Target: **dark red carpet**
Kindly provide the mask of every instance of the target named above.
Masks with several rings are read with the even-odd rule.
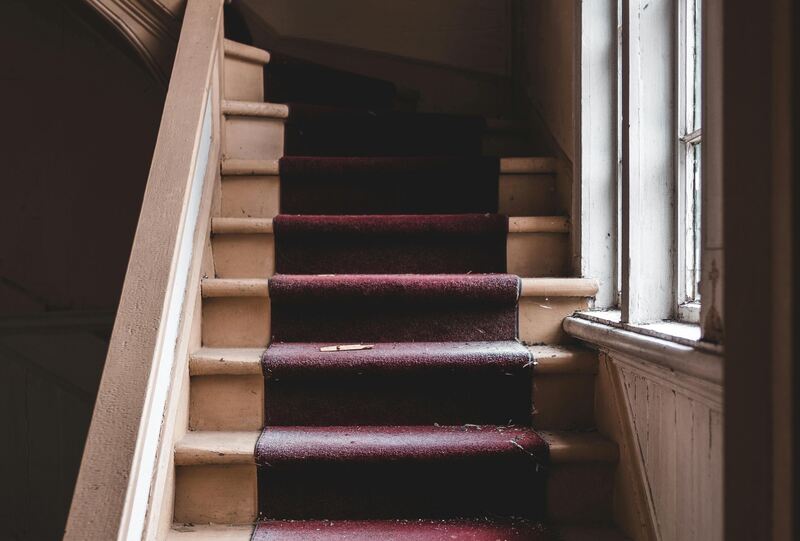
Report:
[[[276,272],[288,274],[317,274],[456,273],[500,273],[506,271],[506,241],[509,221],[506,216],[491,214],[467,215],[374,215],[352,216],[280,215],[273,220],[275,244]]]
[[[280,179],[281,183],[280,204],[281,212],[288,214],[432,214],[495,213],[498,208],[499,159],[491,157],[471,156],[467,157],[285,157],[280,160]]]
[[[265,68],[266,100],[291,104],[285,130],[285,156],[280,161],[280,215],[273,220],[277,274],[269,280],[271,344],[262,357],[266,423],[255,450],[258,473],[259,522],[252,537],[256,541],[440,541],[555,541],[552,531],[539,522],[546,518],[547,444],[531,427],[533,362],[529,350],[518,342],[518,303],[521,280],[505,273],[508,217],[498,215],[499,159],[481,156],[486,123],[482,117],[394,111],[397,92],[393,84],[276,55]],[[362,349],[322,351],[336,345],[361,345]]]
[[[263,355],[262,365],[265,378],[266,422],[270,426],[381,425],[398,425],[523,424],[529,424],[531,419],[531,378],[533,363],[529,350],[516,341],[503,342],[377,343],[371,350],[320,352],[323,343],[273,343]]]
[[[284,153],[288,156],[466,156],[481,154],[486,126],[485,118],[476,116],[405,112],[388,110],[371,110],[343,108],[293,103],[289,107],[289,116],[285,124],[284,139]]]
[[[298,519],[444,518],[495,516],[541,518],[545,494],[544,473],[548,452],[546,443],[531,429],[514,427],[470,426],[304,427],[266,427],[256,445],[256,461],[259,466],[260,514],[263,518]]]
[[[481,519],[466,520],[381,520],[359,521],[331,521],[327,520],[313,521],[271,520],[261,522],[257,525],[253,541],[558,541],[559,537],[550,530],[538,523],[523,520]]]
[[[273,342],[366,342],[514,340],[517,336],[517,301],[521,281],[515,275],[492,275],[276,275],[269,283]]]

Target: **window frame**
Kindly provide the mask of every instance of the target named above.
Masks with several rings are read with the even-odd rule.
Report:
[[[676,304],[675,319],[681,322],[699,324],[701,303],[700,288],[698,283],[695,297],[690,295],[687,286],[689,270],[687,266],[687,232],[689,228],[687,223],[689,174],[688,169],[689,153],[695,145],[703,144],[703,114],[700,110],[699,127],[692,126],[690,131],[687,116],[690,105],[688,101],[689,87],[693,82],[689,80],[689,27],[690,5],[697,5],[700,11],[700,25],[696,45],[702,55],[702,26],[703,0],[674,0],[677,4],[676,48],[677,52],[676,81],[678,140],[676,151],[676,178],[675,215],[676,228],[675,271],[675,292]],[[702,229],[703,213],[701,207],[698,237],[694,240],[700,245],[695,254],[695,266],[699,266],[702,273]],[[703,175],[700,170],[700,197],[694,202],[702,207],[702,197]],[[701,74],[699,91],[702,96],[702,58],[699,59]],[[702,165],[702,147],[700,148],[700,159]],[[699,105],[702,109],[702,97]]]
[[[683,278],[677,267],[679,248],[678,221],[680,206],[678,174],[683,172],[679,158],[684,146],[676,135],[681,135],[679,82],[681,51],[682,0],[595,0],[578,3],[575,53],[576,93],[575,157],[572,172],[577,190],[573,202],[574,239],[581,277],[598,279],[599,291],[589,311],[616,312],[618,324],[632,328],[651,323],[700,321],[701,341],[722,344],[724,335],[724,260],[722,190],[722,142],[724,138],[722,115],[721,4],[712,0],[702,0],[699,56],[702,84],[698,98],[702,129],[702,157],[699,168],[701,178],[699,243],[701,275],[698,286],[703,303],[685,302],[679,280]],[[649,48],[653,33],[660,49],[633,66],[635,79],[644,89],[636,87],[637,97],[644,91],[645,99],[654,74],[661,79],[657,89],[663,96],[662,102],[650,100],[646,106],[660,111],[670,98],[669,116],[645,118],[644,129],[666,134],[669,140],[658,137],[663,147],[669,146],[670,175],[661,161],[659,173],[664,182],[656,186],[658,197],[630,182],[630,170],[626,179],[625,146],[630,150],[630,127],[624,123],[632,118],[623,94],[631,91],[622,75],[632,65],[623,48],[639,50]],[[640,229],[652,228],[651,204],[659,211],[658,232],[643,240]],[[649,26],[640,34],[641,24],[637,24],[632,38],[625,19],[633,21],[649,20]],[[632,271],[645,276],[633,281],[638,298],[618,287],[630,288]],[[659,253],[657,265],[642,264],[642,254]],[[635,304],[653,297],[656,307],[648,312]],[[632,222],[618,207],[628,210],[632,199],[637,215]],[[654,61],[661,71],[641,73],[642,67],[651,68]],[[664,81],[668,73],[670,86],[668,97]],[[654,139],[645,133],[644,139],[651,147]],[[634,171],[649,171],[646,165]],[[666,207],[669,220],[662,214]],[[638,198],[650,198],[643,204]]]

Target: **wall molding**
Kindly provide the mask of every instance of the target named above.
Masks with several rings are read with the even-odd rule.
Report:
[[[153,76],[165,86],[169,80],[180,31],[180,22],[182,17],[183,3],[177,3],[169,8],[158,0],[83,0],[83,2],[96,12],[116,30],[120,33]]]
[[[693,347],[653,337],[576,317],[569,317],[564,320],[564,328],[567,333],[577,338],[600,348],[652,363],[670,371],[700,380],[722,388],[724,378],[722,356],[701,351]]]

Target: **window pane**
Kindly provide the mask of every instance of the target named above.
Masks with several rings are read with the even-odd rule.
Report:
[[[701,223],[700,219],[701,199],[701,143],[687,145],[685,194],[686,206],[686,213],[684,218],[685,226],[685,281],[686,301],[699,301],[700,297],[699,289],[701,253]]]
[[[687,0],[686,23],[686,71],[685,75],[686,87],[686,133],[690,134],[701,127],[701,15],[702,0]]]
[[[701,10],[702,0],[684,0],[686,8],[685,15],[685,30],[684,85],[685,108],[683,136],[684,138],[685,168],[682,187],[685,210],[682,218],[684,249],[683,287],[685,294],[681,302],[694,302],[700,299],[699,287],[701,255],[701,155],[702,147],[699,132],[701,125]]]

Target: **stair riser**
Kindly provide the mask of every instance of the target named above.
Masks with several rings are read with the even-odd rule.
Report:
[[[274,236],[270,234],[215,234],[212,240],[212,245],[216,275],[219,278],[267,278],[275,274]],[[569,275],[569,235],[559,233],[509,233],[507,237],[507,272],[525,277],[564,276]],[[320,273],[332,272],[329,269],[318,269]],[[353,268],[349,273],[358,273],[361,269]],[[317,273],[317,270],[306,270],[302,272]]]
[[[276,159],[283,156],[284,129],[285,119],[262,116],[233,115],[229,114],[225,116],[225,148],[224,157],[230,159]],[[515,141],[510,141],[501,134],[487,133],[483,136],[482,155],[493,156],[525,155],[524,146]],[[313,149],[304,150],[303,155],[324,155],[323,149]],[[280,153],[276,154],[275,150],[278,139],[280,143]],[[439,154],[449,154],[449,152],[442,152]]]
[[[239,218],[272,218],[280,213],[280,180],[278,175],[258,175],[256,176],[224,176],[221,183],[221,216]]]
[[[552,174],[500,174],[498,187],[499,191],[499,204],[498,213],[510,216],[534,216],[561,215],[566,214],[566,209],[561,209],[559,204],[556,183],[556,176]]]
[[[217,297],[203,299],[203,310],[202,327],[203,345],[207,347],[266,347],[270,339],[270,303],[267,297]],[[519,337],[523,342],[533,344],[558,344],[566,341],[566,336],[562,329],[562,320],[576,311],[588,308],[588,299],[581,297],[522,297],[519,302]]]
[[[174,515],[175,522],[202,524],[206,523],[227,524],[246,523],[254,521],[257,516],[257,473],[255,464],[177,466],[176,471],[176,493]],[[555,522],[601,522],[610,520],[614,465],[610,463],[594,463],[589,465],[557,464],[551,466],[547,487],[547,516]]]
[[[559,208],[555,175],[549,174],[500,174],[499,178],[498,191],[499,204],[498,213],[510,216],[548,216],[564,214],[564,209]],[[280,178],[276,175],[275,176],[224,176],[222,184],[222,200],[221,216],[239,218],[274,218],[279,212],[280,190]]]
[[[384,462],[358,464],[327,462],[319,464],[305,462],[291,466],[259,468],[260,512],[266,517],[284,519],[315,519],[448,518],[457,518],[465,516],[523,516],[536,520],[543,519],[545,497],[544,474],[536,471],[536,464],[521,451],[511,460],[507,457],[465,458],[428,463]]]
[[[586,524],[611,523],[613,515],[612,505],[613,501],[613,492],[616,464],[586,463],[560,465],[552,468],[548,483],[548,517],[553,523],[576,524]]]
[[[534,373],[533,384],[534,410],[532,420],[533,427],[542,430],[583,430],[590,429],[595,426],[594,409],[595,374],[538,374]]]
[[[242,524],[254,522],[258,514],[257,473],[255,464],[238,464],[234,465],[212,465],[176,466],[175,478],[174,522],[181,523],[208,524]]]
[[[484,138],[482,151],[484,155],[491,156],[523,156],[531,153],[531,143],[523,136],[514,134],[500,133],[490,133]]]
[[[481,389],[480,380],[460,379],[457,386],[445,377],[428,383],[430,390],[409,398],[414,382],[398,385],[385,379],[369,378],[363,385],[355,386],[348,382],[340,384],[333,380],[321,385],[299,381],[290,385],[277,383],[271,397],[282,405],[279,417],[272,418],[270,424],[291,425],[391,424],[406,425],[421,425],[437,423],[444,425],[473,424],[505,424],[512,420],[518,424],[525,424],[531,395],[525,389],[530,383],[496,381],[494,398],[487,397],[485,385]],[[260,430],[265,424],[264,382],[261,375],[209,375],[192,377],[190,395],[190,429],[206,431],[241,431]],[[586,429],[593,425],[594,377],[590,374],[571,375],[539,375],[533,377],[534,428],[554,430]],[[324,404],[337,404],[335,412],[327,411]],[[448,411],[457,412],[449,417],[440,417]],[[524,376],[505,376],[509,378],[528,378]],[[513,400],[510,396],[519,396],[519,400]],[[315,406],[318,417],[313,416]],[[394,402],[394,409],[387,407]]]
[[[231,115],[224,115],[224,149],[223,153],[225,159],[243,159],[276,160],[284,156],[284,119],[278,118]]]
[[[264,101],[263,68],[261,64],[234,57],[226,56],[224,64],[224,70],[225,86],[224,93],[226,99],[231,100],[249,101],[260,102]]]

